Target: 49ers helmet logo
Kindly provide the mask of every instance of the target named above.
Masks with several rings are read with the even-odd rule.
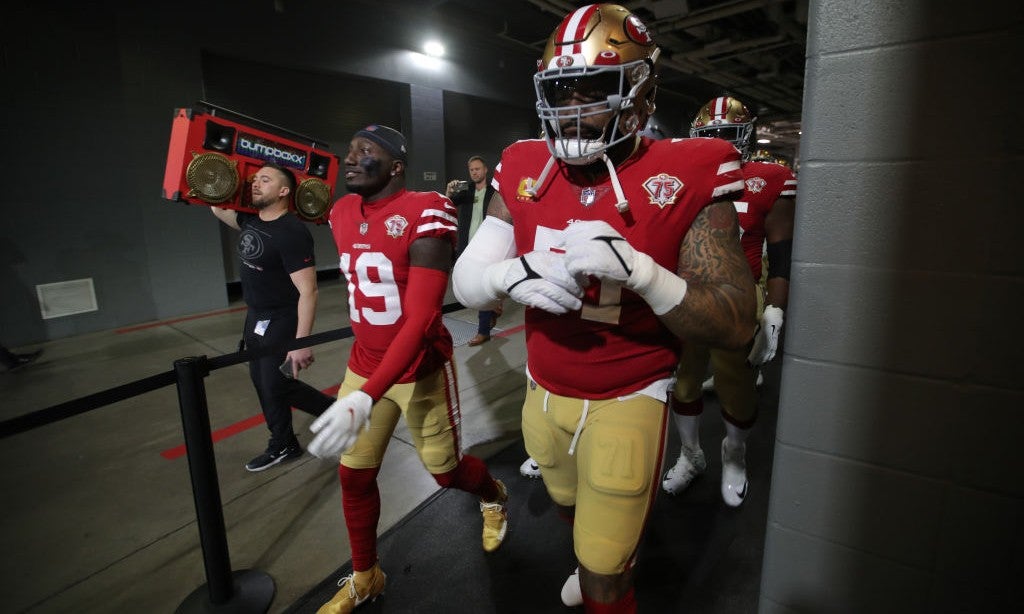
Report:
[[[574,65],[574,60],[572,56],[566,55],[562,55],[556,59],[556,65],[561,68],[562,68]]]
[[[646,26],[634,15],[630,14],[624,21],[623,26],[625,32],[630,39],[634,42],[641,45],[650,45],[654,44],[653,40]]]

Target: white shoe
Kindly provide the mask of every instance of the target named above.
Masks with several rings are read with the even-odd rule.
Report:
[[[541,473],[538,464],[530,457],[525,460],[521,465],[519,469],[520,474],[529,478],[541,478]]]
[[[706,378],[702,384],[702,391],[707,392],[714,390],[714,377],[713,375]]]
[[[665,491],[670,494],[676,494],[686,489],[695,477],[705,471],[707,466],[705,455],[700,447],[692,448],[683,446],[680,451],[679,458],[673,467],[667,471],[663,479],[662,486]]]
[[[561,599],[564,605],[571,607],[579,606],[583,604],[583,600],[579,577],[579,568],[577,567],[572,574],[568,577],[563,586],[561,592]]]
[[[736,507],[742,504],[748,491],[748,485],[745,461],[745,443],[741,443],[738,447],[732,448],[727,445],[728,438],[724,438],[722,444],[722,472],[721,491],[724,502],[731,507]]]

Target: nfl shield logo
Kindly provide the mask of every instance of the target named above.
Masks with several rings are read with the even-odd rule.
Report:
[[[368,223],[363,221],[360,225],[359,229],[359,233],[362,235],[366,235],[368,231]]]
[[[596,202],[597,193],[596,189],[592,187],[587,187],[582,189],[580,197],[580,201],[583,206],[588,207],[594,204],[595,200]]]

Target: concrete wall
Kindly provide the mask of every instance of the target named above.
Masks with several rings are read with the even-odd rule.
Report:
[[[1024,367],[1019,309],[1024,296],[1024,262],[1019,235],[1024,216],[1015,173],[1023,160],[1017,106],[1021,100],[1022,4],[989,0],[971,3],[824,0],[811,3],[792,287],[760,605],[762,613],[965,612],[1021,611],[1024,601],[1018,582],[1024,567],[1024,465],[1017,447],[1024,436]]]
[[[417,64],[412,49],[418,42],[386,8],[369,1],[252,2],[247,0],[220,0],[181,6],[111,0],[92,3],[22,3],[6,9],[0,22],[2,143],[6,185],[0,196],[0,342],[11,347],[225,307],[233,265],[225,266],[222,233],[205,207],[183,205],[162,199],[160,193],[173,111],[222,90],[204,74],[203,57],[219,56],[254,65],[269,64],[291,70],[322,74],[325,81],[381,79],[416,89],[412,100],[400,100],[404,129],[412,129],[415,177],[409,187],[438,189],[445,176],[442,92],[450,91],[497,100],[515,107],[532,108],[534,59],[528,50],[477,54],[468,64],[442,60],[433,69]],[[396,101],[358,99],[358,91],[335,103],[325,97],[342,89],[299,88],[257,75],[237,75],[251,83],[252,108],[283,107],[301,102],[334,104],[342,116],[354,100],[363,106],[393,106]],[[100,310],[43,321],[36,298],[36,285],[91,277]],[[337,125],[311,122],[316,113],[289,113],[288,118],[271,122],[318,138],[336,133]],[[350,133],[328,141],[333,152],[344,155]],[[318,247],[319,268],[333,268],[337,261]],[[421,170],[437,170],[438,182],[423,182]],[[319,244],[330,239],[324,227],[314,233]],[[245,107],[233,109],[266,120]],[[368,115],[359,122],[380,121]]]

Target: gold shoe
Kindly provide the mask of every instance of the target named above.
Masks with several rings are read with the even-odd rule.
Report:
[[[356,572],[342,578],[338,583],[340,589],[332,599],[318,610],[316,614],[349,614],[357,607],[369,599],[374,600],[384,591],[386,576],[377,562],[370,570],[363,572]]]
[[[500,480],[495,480],[499,493],[498,501],[492,502],[480,502],[480,507],[483,517],[483,531],[482,535],[483,549],[487,552],[493,552],[500,547],[507,533],[507,511],[505,505],[508,499],[507,489]]]

